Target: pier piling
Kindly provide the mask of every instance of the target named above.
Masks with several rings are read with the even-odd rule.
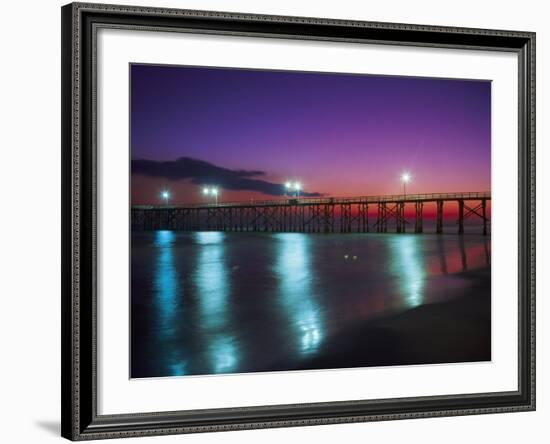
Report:
[[[357,233],[367,233],[371,232],[384,233],[388,232],[388,225],[395,226],[396,233],[407,233],[406,209],[414,205],[414,233],[424,233],[424,203],[436,203],[436,233],[443,234],[444,202],[458,202],[458,234],[464,234],[464,222],[469,217],[479,217],[482,221],[482,234],[488,235],[490,223],[488,215],[487,202],[492,198],[489,192],[470,192],[468,193],[444,193],[353,197],[341,198],[299,198],[249,202],[226,202],[214,204],[202,204],[175,206],[162,205],[154,206],[136,205],[131,208],[131,222],[133,230],[159,230],[164,229],[188,231],[212,230],[217,231],[256,232]],[[369,208],[374,208],[376,218],[371,225],[369,220]]]

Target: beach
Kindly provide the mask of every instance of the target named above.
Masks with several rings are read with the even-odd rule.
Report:
[[[375,366],[489,361],[491,357],[491,315],[490,236],[473,235],[353,234],[182,232],[164,230],[151,232],[136,232],[132,234],[131,321],[131,374],[133,378],[362,367]]]

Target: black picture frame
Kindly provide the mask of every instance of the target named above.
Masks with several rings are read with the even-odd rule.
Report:
[[[535,410],[535,33],[312,18],[275,16],[94,4],[73,3],[62,7],[62,129],[62,436],[71,440],[94,439],[352,422]],[[519,230],[518,385],[517,391],[457,395],[314,403],[305,404],[108,415],[97,415],[96,344],[96,209],[95,66],[95,38],[98,27],[191,32],[367,43],[514,52],[519,63],[519,131],[518,148],[519,170]]]

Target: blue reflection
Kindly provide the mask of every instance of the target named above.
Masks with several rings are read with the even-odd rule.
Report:
[[[183,376],[187,374],[185,362],[178,362],[176,363],[171,365],[170,367],[171,373],[169,373],[173,376]]]
[[[413,235],[401,235],[394,238],[391,245],[392,256],[391,260],[392,266],[392,272],[397,278],[399,283],[399,287],[405,303],[407,307],[412,308],[422,304],[424,300],[424,290],[426,279],[426,269],[423,258],[421,237]]]
[[[154,282],[155,293],[155,304],[159,315],[158,330],[160,344],[166,344],[173,340],[177,330],[178,299],[182,292],[177,271],[175,266],[173,249],[176,239],[175,233],[168,230],[156,231],[154,243],[157,250],[157,258]],[[181,361],[181,358],[173,354],[170,358],[169,366],[171,375],[180,376],[185,374],[185,362]]]
[[[229,333],[231,331],[228,318],[230,311],[229,300],[230,294],[229,273],[225,258],[225,232],[195,232],[194,240],[200,247],[195,275],[195,283],[198,293],[198,301],[200,312],[200,327],[207,342],[206,346],[210,360],[213,373],[224,373],[234,371],[238,365],[239,353],[235,337]]]
[[[175,240],[175,236],[174,232],[168,230],[156,231],[155,242],[157,249],[157,259],[154,283],[156,299],[156,303],[159,313],[161,330],[165,339],[172,336],[175,330],[174,320],[175,310],[177,305],[178,285],[178,278],[176,269],[174,264],[173,247]]]
[[[195,281],[199,291],[199,303],[202,315],[202,326],[208,329],[222,327],[226,322],[227,308],[229,291],[227,269],[224,258],[224,233],[220,232],[197,232],[195,235],[195,241],[201,245]]]
[[[210,355],[214,373],[226,373],[235,371],[238,361],[238,348],[235,343],[235,339],[230,335],[223,335],[221,334],[214,337],[210,343],[208,349],[209,355]]]
[[[278,240],[277,258],[275,272],[279,280],[279,288],[281,299],[290,322],[291,327],[297,338],[295,342],[300,353],[307,356],[317,351],[323,338],[323,327],[321,317],[321,310],[316,300],[312,295],[313,285],[313,276],[311,268],[310,246],[310,239],[307,234],[297,233],[281,233],[273,236]]]
[[[217,244],[223,244],[225,236],[225,232],[196,232],[195,234],[194,241],[198,244],[202,245]]]

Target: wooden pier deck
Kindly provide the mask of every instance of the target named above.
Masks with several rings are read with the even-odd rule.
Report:
[[[133,230],[151,230],[166,229],[190,231],[203,231],[208,230],[246,232],[314,232],[333,233],[370,232],[387,233],[389,224],[399,233],[411,232],[424,233],[424,204],[435,203],[436,211],[436,233],[442,233],[445,204],[456,203],[458,208],[457,225],[457,234],[464,234],[464,220],[471,217],[479,218],[482,223],[482,234],[487,235],[490,221],[487,213],[487,202],[491,200],[491,192],[457,192],[451,193],[411,194],[347,197],[296,198],[288,197],[270,200],[210,203],[182,205],[137,205],[131,207],[131,224]],[[405,209],[409,206],[414,208],[414,217],[407,219]]]

